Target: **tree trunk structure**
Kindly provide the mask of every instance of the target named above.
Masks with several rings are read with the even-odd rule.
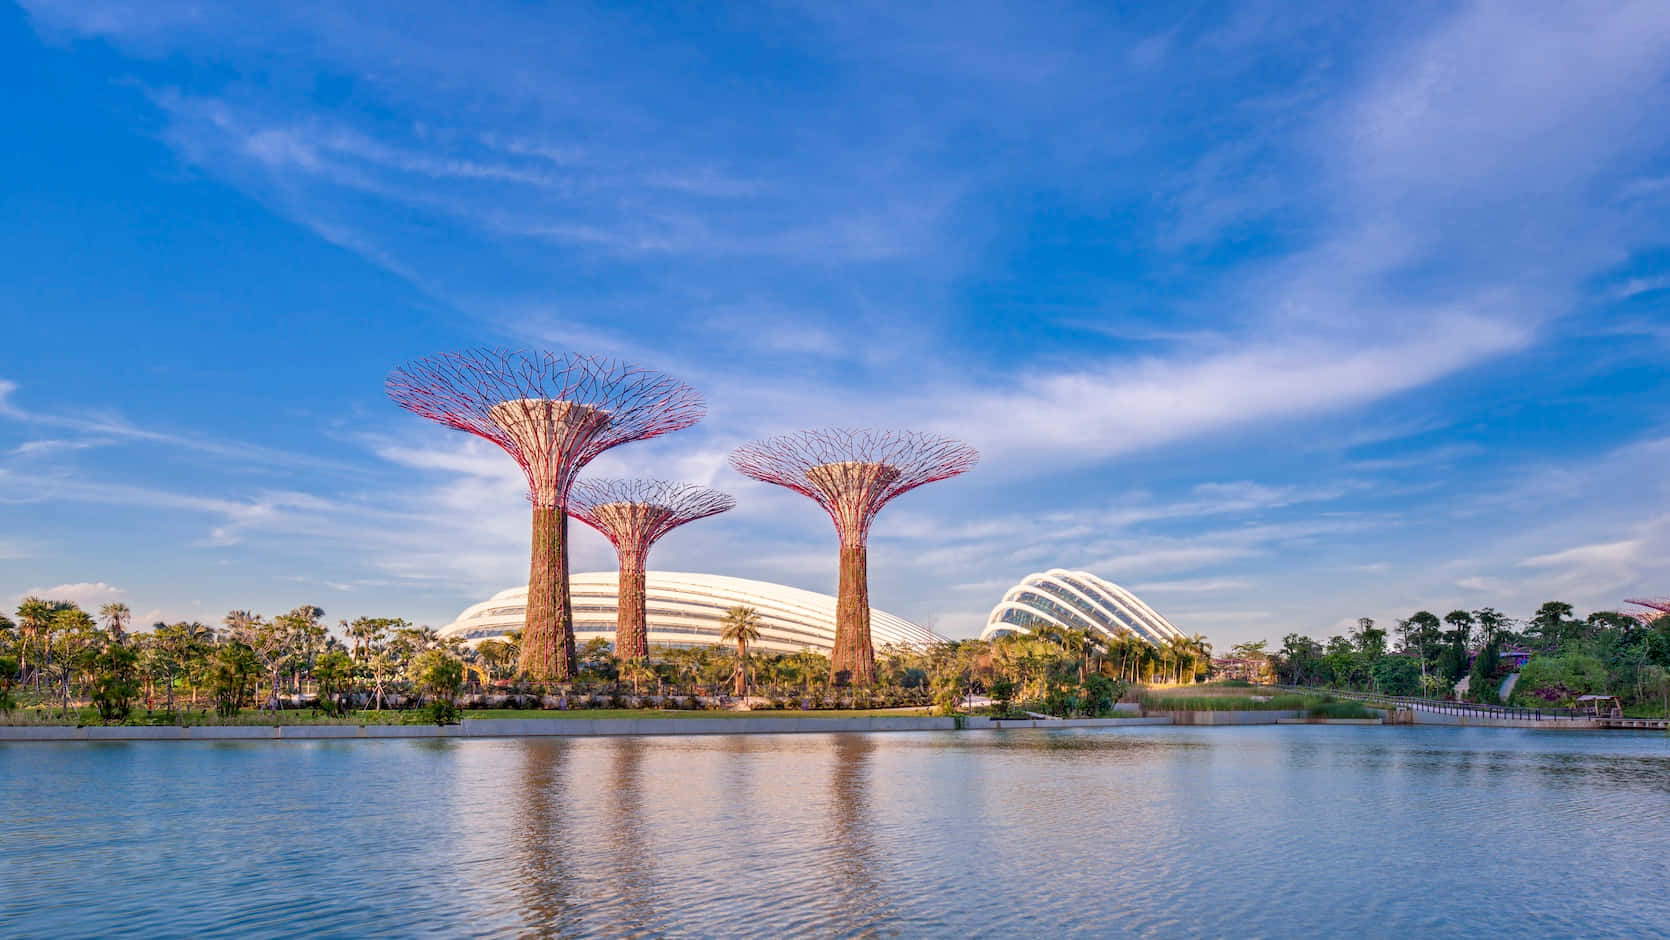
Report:
[[[871,622],[867,582],[867,549],[862,540],[852,544],[843,539],[840,549],[835,638],[831,658],[831,678],[836,685],[871,686],[875,679],[874,653],[871,635]]]
[[[836,630],[831,659],[831,680],[837,685],[873,686],[875,673],[867,581],[867,536],[876,514],[894,498],[917,487],[963,473],[979,459],[974,449],[951,439],[918,432],[833,428],[796,432],[742,445],[730,457],[731,466],[748,477],[788,488],[814,500],[830,515],[840,543]]]
[[[520,649],[520,670],[536,681],[567,682],[574,678],[576,654],[567,573],[567,515],[563,508],[536,505],[533,510],[532,543],[526,617]]]
[[[618,657],[629,660],[642,660],[648,657],[646,599],[646,562],[643,554],[633,551],[622,550],[619,555],[617,622],[615,652]]]
[[[646,571],[648,554],[656,541],[676,527],[733,508],[733,498],[700,486],[653,480],[605,480],[588,478],[578,481],[570,495],[567,512],[604,535],[615,548],[619,564],[617,587],[617,618],[615,656],[625,660],[643,660],[648,657],[646,594]]]
[[[528,605],[519,658],[520,671],[537,682],[564,682],[574,678],[577,663],[567,573],[567,514],[569,496],[581,469],[603,452],[627,442],[650,439],[694,424],[706,412],[700,396],[691,387],[670,377],[622,362],[583,355],[536,350],[482,347],[415,359],[391,370],[385,384],[388,395],[399,406],[419,416],[493,443],[514,458],[526,477],[533,512]]]

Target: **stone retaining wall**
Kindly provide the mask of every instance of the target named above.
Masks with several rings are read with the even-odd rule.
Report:
[[[964,728],[972,730],[991,729],[1058,728],[1088,728],[1157,725],[1168,725],[1173,723],[1169,716],[1060,719],[998,719],[982,716],[964,717]]]
[[[1547,718],[1543,720],[1494,718],[1468,714],[1451,714],[1420,709],[1409,709],[1414,724],[1501,728],[1519,728],[1541,730],[1590,730],[1605,729],[1604,720],[1579,718],[1573,719],[1561,719]]]

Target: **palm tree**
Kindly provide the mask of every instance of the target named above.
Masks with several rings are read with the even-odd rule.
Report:
[[[29,671],[29,651],[33,643],[37,642],[48,631],[52,617],[56,609],[53,604],[38,597],[31,596],[24,599],[17,608],[18,626],[20,637],[20,675],[27,675]],[[39,684],[37,680],[37,692]]]
[[[1211,644],[1203,634],[1196,633],[1190,637],[1191,654],[1195,657],[1194,667],[1194,674],[1198,675],[1199,671],[1198,660],[1203,659],[1207,661],[1209,674],[1210,669],[1212,648]]]
[[[747,682],[748,645],[760,637],[760,617],[757,610],[744,606],[736,606],[727,610],[722,620],[721,640],[737,643],[738,659],[735,680],[735,695],[740,698],[746,696]]]
[[[655,678],[655,673],[646,662],[640,659],[627,660],[621,667],[620,673],[631,682],[634,696],[641,695],[641,684],[644,680]]]
[[[126,603],[116,602],[110,602],[102,605],[99,615],[112,639],[118,642],[122,641],[126,627],[131,619],[131,613]]]

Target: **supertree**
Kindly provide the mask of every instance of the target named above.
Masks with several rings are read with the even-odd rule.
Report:
[[[589,478],[578,481],[571,494],[567,513],[602,533],[615,547],[619,564],[615,655],[628,659],[642,659],[648,655],[645,587],[647,555],[656,541],[678,526],[730,510],[736,501],[729,495],[698,485],[650,480],[606,480]]]
[[[928,433],[835,428],[796,432],[743,445],[731,455],[730,464],[745,476],[791,489],[816,501],[832,517],[839,540],[839,565],[836,631],[831,661],[832,680],[868,686],[874,682],[874,661],[867,582],[867,537],[874,517],[889,501],[914,488],[966,472],[979,460],[976,450],[960,442]]]
[[[387,378],[387,393],[397,404],[418,415],[489,440],[509,453],[525,471],[532,508],[532,543],[526,619],[521,644],[519,668],[537,681],[568,681],[575,673],[575,644],[568,582],[567,509],[570,491],[582,467],[604,451],[627,442],[651,438],[692,425],[705,414],[702,399],[691,387],[663,374],[616,361],[577,354],[495,348],[479,348],[414,360],[394,369]]]

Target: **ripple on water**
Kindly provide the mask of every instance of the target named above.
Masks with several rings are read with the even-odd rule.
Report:
[[[1309,726],[559,740],[0,745],[0,936],[495,936],[605,934],[617,936],[1059,934],[1292,936],[1298,934],[1500,935],[1651,934],[1661,930],[1670,906],[1653,887],[1666,875],[1658,834],[1670,818],[1670,748],[1662,736]],[[1576,878],[1576,871],[1609,872],[1615,879]]]

